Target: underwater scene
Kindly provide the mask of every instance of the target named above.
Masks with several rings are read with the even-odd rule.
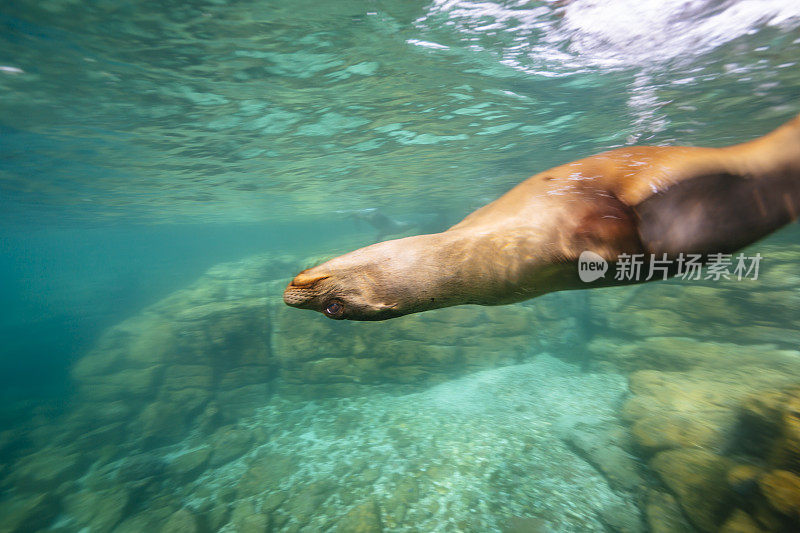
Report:
[[[167,533],[590,532],[800,532],[800,229],[797,225],[800,170],[800,3],[796,0],[37,0],[13,0],[0,3],[0,532]],[[621,272],[599,248],[571,264],[568,282],[552,247],[570,236],[612,245],[628,220],[642,225],[655,219],[654,243],[677,237],[732,243],[726,269],[719,261],[696,275],[597,287]],[[560,165],[615,149],[582,165],[597,165],[598,194],[585,202],[577,191],[586,173],[563,174],[568,187],[557,188]],[[524,187],[458,224],[529,177],[558,166],[530,185],[550,192],[525,196]],[[616,178],[611,166],[640,154],[655,154],[639,169]],[[697,189],[662,184],[709,174],[715,185]],[[538,265],[521,289],[509,261]],[[727,152],[681,149],[627,150],[634,146],[731,147]],[[753,194],[734,196],[731,188],[764,178]],[[586,232],[577,206],[599,210]],[[556,231],[533,242],[526,223]],[[682,210],[668,190],[699,203]],[[376,302],[374,283],[397,300]]]

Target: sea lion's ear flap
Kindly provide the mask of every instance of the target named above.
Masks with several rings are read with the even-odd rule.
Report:
[[[646,251],[659,257],[664,253],[676,258],[680,253],[689,254],[731,253],[752,243],[797,218],[800,213],[800,175],[795,171],[785,170],[771,175],[755,177],[724,173],[701,176],[681,182],[651,196],[634,207],[638,220],[639,234]]]
[[[314,284],[323,279],[330,277],[329,275],[323,274],[311,274],[306,270],[299,273],[292,281],[290,285],[297,287],[305,287],[310,286]]]

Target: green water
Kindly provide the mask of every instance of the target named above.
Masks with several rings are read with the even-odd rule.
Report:
[[[0,531],[570,531],[713,531],[744,514],[765,530],[791,531],[798,519],[770,503],[771,471],[798,472],[774,447],[780,428],[760,433],[740,420],[756,397],[782,393],[772,412],[788,409],[791,387],[800,384],[798,230],[795,224],[750,249],[765,256],[762,278],[751,283],[663,283],[623,289],[557,294],[511,307],[449,309],[379,324],[342,324],[283,306],[280,291],[297,271],[338,253],[388,237],[441,231],[537,171],[611,148],[640,144],[727,145],[760,136],[800,113],[800,8],[795,1],[499,1],[202,1],[20,0],[0,5],[0,400]],[[735,465],[761,468],[747,493],[718,481]]]

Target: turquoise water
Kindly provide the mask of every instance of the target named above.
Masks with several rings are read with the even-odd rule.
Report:
[[[792,386],[800,385],[798,228],[791,226],[751,248],[765,257],[763,276],[753,283],[671,283],[554,295],[511,307],[448,309],[380,324],[339,324],[282,305],[279,293],[297,271],[340,253],[384,238],[441,231],[535,172],[611,148],[640,144],[728,145],[763,135],[800,112],[800,8],[795,1],[631,0],[546,2],[400,1],[22,1],[0,6],[0,391],[0,531],[575,531],[714,531],[732,523],[791,531],[800,515],[775,503],[799,472],[777,437],[791,425]],[[728,482],[732,471],[751,484]],[[764,421],[767,412],[790,418]]]

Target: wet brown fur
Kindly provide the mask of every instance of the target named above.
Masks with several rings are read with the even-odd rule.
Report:
[[[285,291],[284,300],[289,305],[323,312],[335,300],[344,308],[336,318],[360,320],[380,320],[422,311],[462,304],[498,305],[521,301],[554,291],[589,287],[577,279],[575,262],[582,250],[592,250],[612,262],[621,253],[659,254],[732,252],[795,220],[800,212],[800,115],[773,132],[749,142],[722,148],[678,147],[639,147],[621,148],[562,165],[533,176],[446,231],[381,242],[344,255],[299,273]],[[591,286],[614,284],[610,279]]]

